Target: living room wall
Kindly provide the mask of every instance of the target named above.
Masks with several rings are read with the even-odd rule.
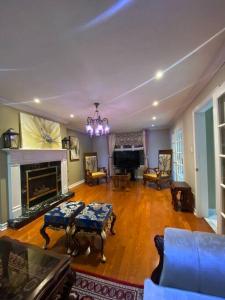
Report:
[[[92,152],[92,141],[90,137],[83,133],[68,129],[67,132],[67,136],[73,136],[78,138],[79,139],[80,147],[80,160],[75,161],[71,161],[69,151],[68,152],[68,178],[69,186],[71,186],[74,184],[79,182],[84,179],[83,159],[83,154],[86,152]]]
[[[199,105],[205,101],[203,100],[212,98],[213,93],[216,87],[222,84],[225,80],[225,64],[216,74],[215,74],[213,78],[205,87],[194,100],[189,106],[180,116],[174,123],[171,129],[171,133],[177,128],[183,128],[184,138],[184,161],[185,177],[185,181],[192,187],[192,191],[195,192],[195,176],[194,155],[193,124],[192,114],[194,109]]]
[[[148,139],[149,141],[148,150],[149,166],[153,168],[158,166],[158,151],[161,150],[166,150],[171,148],[170,141],[170,133],[169,129],[165,129],[163,130],[151,130],[148,132],[149,136]]]

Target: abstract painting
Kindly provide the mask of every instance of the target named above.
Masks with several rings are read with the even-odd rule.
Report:
[[[22,144],[22,148],[27,149],[62,149],[61,137],[60,128],[60,124],[43,118],[25,113],[20,113],[21,140]]]
[[[79,139],[76,137],[71,136],[69,137],[70,141],[70,160],[72,161],[81,159],[80,158],[80,152]]]

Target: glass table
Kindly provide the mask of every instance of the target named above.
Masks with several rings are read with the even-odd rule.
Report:
[[[25,244],[7,237],[2,237],[0,240],[0,300],[9,300],[42,299],[52,299],[63,286],[71,273],[70,268],[70,257],[68,256],[56,254],[50,251],[45,251],[35,246]]]

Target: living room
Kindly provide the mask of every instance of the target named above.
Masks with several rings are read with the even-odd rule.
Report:
[[[221,0],[179,0],[139,1],[130,0],[88,1],[54,1],[36,2],[23,0],[19,2],[9,1],[0,3],[0,78],[0,299],[203,299],[225,299],[223,268],[225,240],[224,172],[225,34],[225,2]]]

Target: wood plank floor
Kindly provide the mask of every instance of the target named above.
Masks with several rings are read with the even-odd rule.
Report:
[[[163,234],[165,227],[172,227],[211,232],[212,230],[204,220],[196,217],[190,213],[176,212],[172,209],[170,190],[166,189],[158,191],[148,186],[144,187],[141,182],[133,182],[129,192],[121,191],[112,191],[111,184],[101,184],[97,186],[90,187],[84,184],[81,185],[74,190],[76,194],[74,200],[82,200],[87,204],[94,201],[112,203],[117,216],[117,220],[115,225],[116,235],[107,237],[105,248],[105,254],[108,261],[104,264],[100,263],[95,254],[88,256],[79,256],[72,259],[72,267],[78,269],[137,284],[143,284],[144,279],[150,276],[152,271],[158,263],[158,256],[154,244],[153,239],[156,234]],[[39,232],[41,226],[43,222],[43,217],[41,217],[19,230],[13,230],[9,229],[0,233],[0,236],[6,235],[24,242],[27,242],[42,247],[43,240]],[[64,232],[48,230],[51,240],[49,248],[60,253],[65,253],[64,242]]]

